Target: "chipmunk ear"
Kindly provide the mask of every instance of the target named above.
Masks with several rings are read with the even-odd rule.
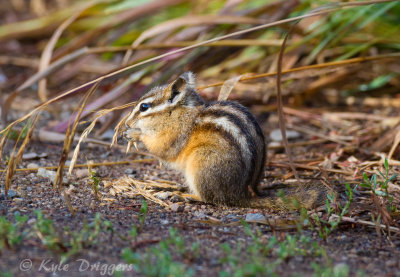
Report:
[[[168,95],[168,99],[171,103],[173,101],[175,97],[181,93],[183,93],[190,90],[191,91],[196,90],[195,78],[193,73],[189,71],[184,73],[176,80],[170,85],[170,89],[169,91],[170,95]]]

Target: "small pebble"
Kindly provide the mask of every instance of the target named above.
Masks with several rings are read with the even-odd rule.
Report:
[[[200,219],[203,219],[207,217],[206,214],[203,213],[198,211],[195,211],[194,214],[194,216]]]
[[[275,129],[269,135],[272,141],[282,141],[282,135],[280,129]],[[288,140],[297,138],[301,137],[301,134],[299,132],[292,130],[286,130],[286,136]]]
[[[0,195],[0,200],[15,198],[19,196],[15,191],[10,189],[11,190],[8,190],[7,198],[6,199],[5,194],[3,191]]]
[[[185,205],[181,205],[177,203],[175,203],[170,206],[171,211],[176,212],[183,212],[185,207],[183,206]]]
[[[248,215],[247,213],[245,220],[246,222],[255,223],[265,223],[266,221],[266,219],[264,215],[259,213],[249,213]]]
[[[395,260],[389,260],[385,262],[385,265],[388,267],[393,267],[397,266],[398,262]]]
[[[22,158],[23,160],[27,160],[36,159],[43,158],[47,157],[47,153],[38,154],[33,152],[29,153],[23,154]]]
[[[84,178],[89,176],[89,172],[87,168],[83,168],[85,169],[78,169],[74,171],[76,176],[78,177],[76,178]]]
[[[23,201],[23,199],[21,198],[14,198],[13,201],[17,203],[22,203]]]
[[[38,157],[37,153],[31,152],[32,153],[27,153],[22,155],[22,159],[25,160],[35,159],[38,158]]]
[[[34,163],[29,163],[27,166],[27,168],[39,168],[40,166],[38,164]]]
[[[128,168],[123,172],[126,174],[136,174],[137,173],[135,169],[129,168]]]
[[[70,185],[68,189],[67,188],[67,193],[70,194],[72,192],[77,192],[77,191],[75,187],[76,186]]]
[[[37,176],[46,178],[50,179],[50,180],[53,184],[55,181],[56,176],[56,172],[55,171],[47,170],[43,168],[39,168],[37,174]],[[69,182],[68,178],[64,177],[63,178],[63,183],[65,184]]]
[[[165,219],[164,219],[159,222],[163,225],[165,225],[169,224],[169,221]]]
[[[164,200],[169,199],[167,198],[171,196],[171,192],[158,192],[154,194],[155,197],[161,200]]]

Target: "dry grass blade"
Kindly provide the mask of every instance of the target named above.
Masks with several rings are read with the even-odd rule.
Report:
[[[186,0],[154,0],[142,5],[133,7],[122,12],[116,15],[111,19],[93,29],[91,29],[81,35],[77,37],[68,45],[59,50],[55,55],[55,58],[58,58],[67,54],[83,46],[88,44],[92,39],[105,33],[114,27],[120,25],[128,24],[136,20],[149,15],[159,10],[181,3]]]
[[[279,53],[277,65],[277,76],[276,80],[277,84],[277,109],[279,120],[279,126],[281,131],[282,137],[282,141],[285,147],[286,152],[288,157],[290,166],[295,177],[301,185],[301,181],[298,174],[293,162],[293,159],[290,147],[287,139],[286,132],[285,119],[283,111],[283,107],[281,87],[282,64],[282,61],[285,48],[287,39],[292,30],[294,25],[290,29],[285,36],[283,43]]]
[[[51,32],[56,29],[57,24],[63,21],[67,18],[76,13],[76,11],[81,9],[81,7],[87,5],[83,2],[77,2],[76,4],[72,5],[68,8],[65,8],[50,14],[42,17],[15,23],[7,24],[0,26],[0,41],[22,38],[31,37],[44,34]]]
[[[169,207],[169,205],[161,200],[152,195],[150,192],[143,188],[142,189],[142,185],[146,184],[146,182],[141,182],[133,179],[129,177],[122,177],[120,180],[129,184],[133,184],[135,187],[137,191],[137,193],[141,195],[147,199],[151,201],[160,205],[160,206]]]
[[[8,191],[11,185],[12,178],[16,169],[17,164],[20,162],[24,151],[26,147],[29,142],[34,130],[35,124],[40,114],[36,114],[36,115],[32,117],[31,126],[30,124],[29,129],[25,136],[25,137],[16,155],[15,154],[18,142],[21,138],[25,131],[21,131],[15,144],[9,161],[6,173],[5,186],[5,195],[7,196]],[[28,125],[24,127],[27,128]],[[5,135],[4,138],[6,137]]]
[[[62,194],[65,202],[69,210],[74,217],[75,214],[75,210],[72,205],[70,199],[69,195],[64,189],[62,193]]]
[[[111,146],[112,146],[116,143],[117,143],[118,136],[121,132],[121,130],[123,127],[125,123],[127,118],[129,117],[130,113],[127,113],[120,121],[116,126],[114,130],[115,130],[114,135],[112,139]],[[127,148],[127,152],[129,151],[131,144],[130,140]]]
[[[264,22],[262,20],[246,17],[238,16],[216,15],[202,15],[196,16],[190,15],[192,16],[183,17],[175,19],[170,20],[162,23],[151,28],[142,33],[135,41],[132,45],[132,47],[137,47],[144,41],[149,38],[159,34],[179,28],[183,26],[190,26],[212,24],[210,25],[219,24],[260,24]],[[130,48],[127,52],[123,60],[123,64],[127,64],[132,54],[132,50]]]
[[[3,136],[0,141],[0,153],[4,152],[3,151],[3,148],[7,138],[7,135],[5,134],[3,134]],[[1,164],[3,156],[4,155],[0,155],[0,164]]]
[[[87,48],[85,47],[58,60],[42,71],[40,71],[32,76],[27,80],[12,93],[8,96],[3,106],[1,117],[2,121],[6,123],[6,119],[9,107],[11,107],[12,102],[21,91],[29,87],[38,81],[47,76],[72,60],[76,59],[83,55],[87,52]],[[39,110],[43,107],[65,96],[66,95],[61,95],[57,97],[44,103],[35,109],[25,116],[16,121],[15,121],[13,125],[23,121],[31,116],[35,112]],[[84,85],[79,88],[83,88],[86,86]],[[77,88],[74,92],[78,90]],[[4,130],[0,132],[1,134]],[[97,83],[93,82],[92,84]],[[6,129],[8,129],[9,125]],[[101,78],[97,79],[100,80]]]
[[[221,88],[218,98],[218,101],[222,101],[227,100],[231,92],[234,87],[242,77],[244,75],[239,75],[239,76],[226,80]]]
[[[78,142],[73,154],[69,168],[68,174],[71,175],[72,173],[72,171],[76,163],[80,148],[80,145],[83,140],[87,138],[88,135],[96,125],[97,121],[100,117],[101,116],[97,116],[92,122],[84,131],[81,135]]]
[[[388,157],[389,160],[393,158],[392,157],[400,142],[400,130],[399,130],[396,135],[392,146],[389,152]]]
[[[121,165],[125,165],[135,163],[148,163],[153,162],[156,160],[154,159],[137,159],[139,160],[119,161],[111,162],[91,163],[92,168],[93,167],[108,166]],[[46,166],[46,167],[26,168],[21,168],[15,169],[15,172],[32,171],[36,171],[40,168],[45,168],[43,169],[51,170],[58,169],[58,166]],[[80,168],[84,167],[86,168],[88,167],[88,163],[84,164],[76,164],[75,163],[74,168]],[[8,170],[0,170],[0,172],[5,172]],[[64,169],[68,168],[64,165]]]
[[[142,65],[179,53],[218,41],[262,29],[290,22],[296,21],[300,19],[323,15],[342,8],[343,7],[349,7],[353,6],[375,4],[373,3],[393,2],[388,0],[389,1],[366,1],[346,3],[341,3],[340,7],[334,8],[331,6],[325,8],[325,10],[315,12],[283,20],[280,20],[258,26],[235,32],[208,40],[175,50],[169,52],[125,67],[86,83],[80,86],[70,90],[44,103],[26,115],[10,124],[4,129],[0,133],[1,134],[7,131],[16,124],[28,118],[36,111],[51,103],[63,98],[68,95],[81,90],[94,84],[100,80],[109,78]],[[276,75],[276,73],[268,73],[263,75],[259,75],[252,77],[246,77],[247,80]],[[383,55],[386,57],[380,57],[379,59],[386,58],[395,58],[400,57],[400,53],[395,53],[393,54]],[[351,61],[354,62],[359,62],[377,59],[376,57],[371,57],[367,58],[358,58],[357,61]],[[219,86],[224,83],[219,83],[208,86],[199,88],[200,89],[213,86]],[[335,62],[334,64],[338,65],[343,64],[343,62]],[[309,68],[320,68],[318,66],[309,66]],[[88,48],[85,48],[81,51],[86,52]],[[283,73],[293,72],[291,70]]]
[[[282,71],[283,76],[284,75],[304,71],[310,70],[315,70],[325,68],[342,66],[359,63],[363,63],[371,61],[376,61],[390,59],[400,59],[400,53],[389,53],[391,54],[386,54],[367,57],[360,57],[339,61],[330,62],[317,64],[298,67]],[[268,72],[270,73],[255,74],[251,76],[244,76],[238,81],[248,81],[263,78],[276,76],[278,72]],[[200,90],[207,88],[222,86],[225,82],[219,82],[196,88]],[[375,97],[370,101],[378,101]],[[390,100],[396,100],[395,98]],[[295,77],[294,75],[290,77]]]
[[[39,72],[43,71],[47,68],[50,63],[53,50],[58,40],[66,28],[76,20],[81,14],[84,11],[88,8],[96,4],[92,2],[85,6],[80,10],[76,13],[70,17],[59,26],[53,34],[49,41],[46,45],[42,53],[39,64]],[[48,81],[44,78],[39,81],[38,88],[38,95],[41,101],[44,102],[48,100],[47,95],[46,86]]]
[[[78,125],[80,118],[82,112],[89,98],[97,88],[100,84],[101,80],[94,85],[92,87],[86,94],[80,106],[79,106],[77,115],[74,120],[72,127],[69,127],[66,134],[66,139],[65,139],[60,159],[59,166],[57,170],[56,177],[54,183],[54,188],[59,188],[57,189],[61,190],[61,188],[63,177],[63,169],[66,161],[68,157],[68,154],[70,150],[70,148],[74,140],[76,129]]]
[[[161,49],[165,49],[190,46],[198,42],[196,41],[177,41],[179,42],[158,43],[154,43],[146,44],[135,46],[115,46],[93,47],[88,49],[88,54],[97,54],[107,52],[119,52],[131,50],[138,50]],[[238,40],[233,39],[231,40],[227,40],[211,42],[206,46],[211,47],[227,47],[225,46],[234,47],[259,46],[271,46],[280,47],[282,43],[282,39],[236,39]],[[32,67],[38,66],[30,60],[14,57],[0,56],[0,63],[14,63],[17,65]]]
[[[98,112],[97,113],[95,118],[92,122],[84,131],[80,137],[76,147],[75,148],[71,162],[68,174],[71,174],[77,160],[77,159],[82,141],[86,139],[89,134],[93,129],[97,123],[98,119],[115,110],[120,109],[124,109],[131,106],[135,105],[136,102],[132,102],[127,104],[109,109],[102,110]],[[118,135],[118,126],[122,126],[123,122],[124,124],[124,119],[126,119],[128,115],[127,115],[117,125],[115,134],[114,134],[111,146],[116,142],[116,139]]]
[[[375,228],[377,224],[374,222],[367,221],[353,218],[345,216],[342,216],[341,219],[342,222],[347,222],[357,224],[359,224]],[[395,227],[391,226],[386,226],[383,224],[378,224],[378,228],[379,227],[383,229],[387,227],[389,231],[397,232],[400,232],[400,228]],[[338,218],[339,216],[335,214],[330,215],[334,218]]]

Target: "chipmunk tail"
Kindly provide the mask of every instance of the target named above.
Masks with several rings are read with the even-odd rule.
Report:
[[[324,205],[328,194],[335,193],[333,189],[329,188],[322,184],[306,184],[301,187],[297,185],[279,185],[272,188],[268,188],[267,191],[262,191],[262,196],[252,199],[249,204],[250,208],[266,209],[270,209],[278,211],[283,211],[298,210],[302,208],[311,209]]]

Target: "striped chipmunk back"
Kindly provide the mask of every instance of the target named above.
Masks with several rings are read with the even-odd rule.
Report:
[[[234,206],[249,206],[255,191],[257,195],[257,186],[263,174],[266,155],[266,147],[263,132],[252,114],[243,106],[235,102],[227,101],[221,101],[206,103],[196,91],[196,86],[194,76],[191,72],[186,72],[173,82],[166,86],[154,88],[139,99],[125,123],[125,137],[132,142],[142,141],[149,152],[153,154],[172,167],[181,171],[184,175],[191,192],[206,202]]]

